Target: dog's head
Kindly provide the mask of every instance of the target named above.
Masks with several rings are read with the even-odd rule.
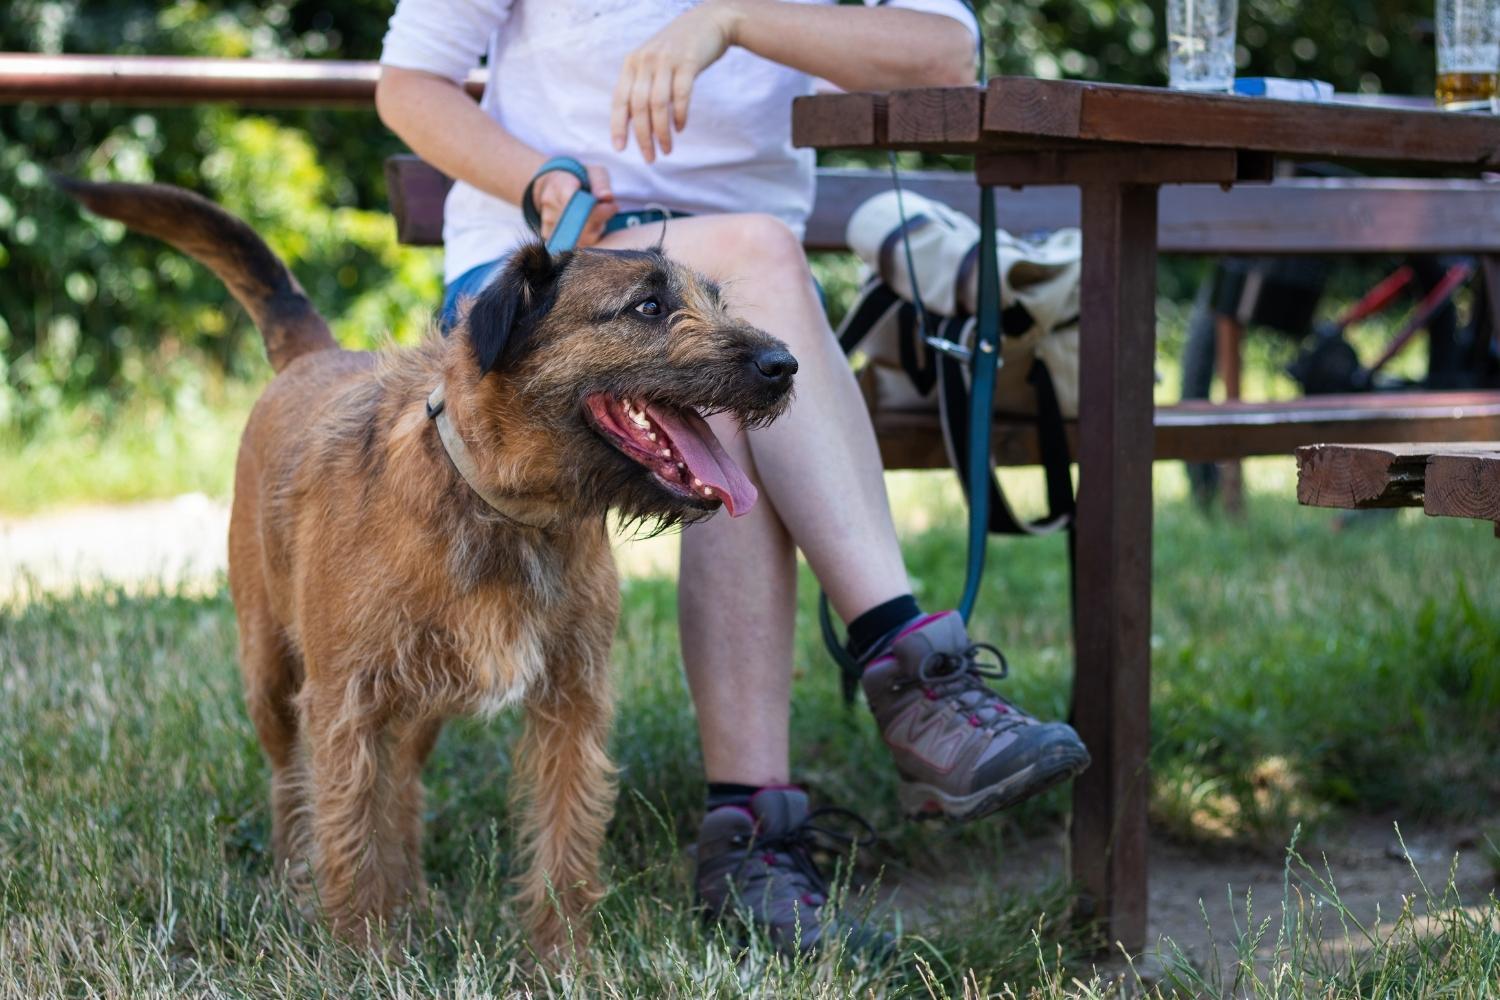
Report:
[[[478,392],[506,411],[496,414],[503,447],[532,450],[525,464],[528,491],[558,493],[580,514],[615,508],[628,517],[673,522],[691,521],[725,506],[731,515],[743,515],[756,500],[756,489],[711,431],[703,416],[726,412],[744,426],[761,426],[779,415],[789,402],[797,362],[781,341],[729,314],[717,285],[657,251],[582,250],[553,255],[534,242],[516,251],[501,273],[472,301],[462,328],[479,371]]]

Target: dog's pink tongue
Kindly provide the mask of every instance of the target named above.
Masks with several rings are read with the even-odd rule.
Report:
[[[650,410],[650,417],[667,432],[692,477],[713,489],[726,505],[730,516],[735,517],[748,513],[758,496],[756,488],[736,463],[724,450],[709,426],[695,411],[663,408]]]

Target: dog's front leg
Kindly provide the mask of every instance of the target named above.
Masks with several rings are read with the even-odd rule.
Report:
[[[513,793],[519,807],[522,854],[526,865],[519,878],[521,904],[533,944],[541,957],[551,958],[572,946],[580,950],[586,943],[587,928],[583,918],[603,894],[598,868],[604,834],[615,803],[615,770],[606,749],[613,708],[607,637],[585,649],[581,642],[549,659],[546,681],[526,701],[526,727],[518,751]]]
[[[403,785],[413,777],[401,768],[402,742],[366,675],[350,671],[342,684],[308,682],[300,696],[307,770],[314,871],[318,901],[336,933],[356,943],[369,940],[415,886],[408,843],[409,834],[401,806]]]

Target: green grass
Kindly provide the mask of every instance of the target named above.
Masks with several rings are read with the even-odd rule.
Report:
[[[0,424],[0,514],[27,514],[54,507],[157,499],[196,492],[227,499],[232,487],[234,459],[245,420],[260,387],[234,382],[204,381],[170,400],[146,399],[105,407],[63,407],[56,416],[26,435]]]
[[[430,765],[427,863],[444,915],[417,918],[404,939],[405,961],[375,959],[339,947],[295,912],[268,874],[265,770],[240,701],[229,599],[161,593],[32,594],[0,612],[0,994],[18,996],[482,996],[521,993],[651,996],[1027,995],[1087,994],[1089,934],[1069,927],[1066,886],[1014,890],[1007,864],[1021,838],[1061,823],[1067,795],[1056,791],[1004,818],[957,830],[902,824],[895,810],[894,777],[862,708],[846,713],[811,619],[813,589],[804,586],[794,720],[796,773],[818,799],[859,809],[885,836],[859,859],[858,878],[890,885],[951,872],[980,872],[978,893],[934,914],[909,914],[900,963],[882,968],[830,961],[782,964],[755,942],[748,956],[704,931],[688,910],[688,868],[681,854],[697,820],[702,782],[691,711],[678,664],[673,581],[650,577],[627,580],[616,655],[621,702],[613,749],[623,767],[622,796],[607,848],[614,888],[599,914],[599,980],[545,979],[527,970],[506,887],[512,843],[505,794],[516,719],[450,725]],[[1406,821],[1476,816],[1500,802],[1500,591],[1491,584],[1500,553],[1487,525],[1424,520],[1416,513],[1359,522],[1333,534],[1333,516],[1293,505],[1286,463],[1257,463],[1245,522],[1204,519],[1186,500],[1175,469],[1159,469],[1154,648],[1153,815],[1159,829],[1189,840],[1283,846],[1295,831],[1348,811],[1401,806]],[[1192,994],[1240,979],[1237,995],[1288,996],[1297,982],[1326,983],[1328,996],[1420,995],[1445,983],[1470,996],[1500,962],[1500,909],[1492,898],[1430,924],[1417,915],[1345,952],[1318,946],[1298,903],[1334,892],[1303,872],[1267,929],[1246,921],[1245,954],[1280,947],[1270,966],[1226,953],[1212,970],[1170,963],[1168,984]],[[1066,578],[1060,541],[997,541],[974,632],[1002,642],[1017,669],[1009,691],[1040,714],[1064,714],[1069,701]],[[921,595],[933,606],[950,601],[962,571],[961,509],[946,477],[900,476],[893,485],[904,523],[920,497],[931,526],[907,533],[906,546]]]
[[[754,941],[747,953],[705,931],[688,910],[688,866],[681,854],[698,818],[702,780],[690,705],[680,675],[672,580],[640,576],[627,580],[616,656],[621,702],[614,742],[623,789],[607,850],[613,889],[598,914],[598,978],[545,978],[529,970],[506,890],[512,845],[505,793],[516,719],[450,725],[430,764],[427,863],[442,914],[417,917],[403,938],[404,960],[377,959],[342,948],[301,917],[268,874],[265,769],[241,704],[228,596],[113,589],[25,596],[0,609],[0,996],[485,996],[523,994],[654,996],[1107,996],[1110,987],[1091,975],[1096,939],[1071,924],[1066,885],[1012,877],[1018,845],[1065,822],[1067,793],[1058,790],[1004,817],[959,830],[903,824],[895,810],[894,777],[862,708],[846,712],[814,626],[811,579],[804,578],[794,716],[796,775],[819,800],[857,808],[884,834],[858,861],[857,881],[892,885],[977,872],[977,890],[954,903],[905,913],[900,962],[882,969],[834,960],[784,964]],[[1207,519],[1190,505],[1178,467],[1157,468],[1151,813],[1157,830],[1190,842],[1277,851],[1295,835],[1354,811],[1399,810],[1406,822],[1491,817],[1500,803],[1500,590],[1492,586],[1500,550],[1487,525],[1427,520],[1414,512],[1354,519],[1296,507],[1289,461],[1252,461],[1244,521]],[[1500,977],[1500,905],[1412,882],[1412,907],[1381,928],[1362,928],[1338,901],[1335,881],[1292,854],[1282,900],[1247,902],[1234,947],[1203,968],[1168,953],[1163,991],[1190,995],[1475,996]],[[22,513],[64,504],[144,499],[195,491],[227,497],[235,443],[254,389],[186,384],[170,403],[143,399],[101,415],[67,410],[27,438],[0,436],[0,511]],[[995,541],[974,632],[1001,642],[1017,669],[1008,690],[1040,715],[1066,715],[1071,662],[1063,543],[1054,540]],[[891,478],[915,587],[928,606],[951,604],[963,574],[962,508],[949,474]],[[1276,343],[1251,341],[1251,395],[1289,395]],[[1176,371],[1169,355],[1183,317],[1165,307],[1161,401],[1175,397]],[[1010,489],[1034,510],[1041,496],[1036,472],[1005,472]],[[1500,830],[1475,848],[1500,871]]]

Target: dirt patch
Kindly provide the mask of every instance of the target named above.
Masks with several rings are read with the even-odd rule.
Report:
[[[1154,838],[1150,850],[1148,951],[1142,969],[1160,968],[1162,957],[1182,953],[1200,970],[1213,965],[1216,951],[1224,967],[1232,961],[1241,934],[1270,920],[1256,953],[1264,957],[1274,947],[1285,898],[1294,910],[1301,903],[1309,910],[1322,898],[1322,934],[1334,948],[1363,948],[1367,944],[1352,925],[1350,941],[1329,902],[1326,882],[1335,886],[1338,898],[1365,928],[1377,933],[1391,925],[1409,898],[1418,913],[1426,911],[1426,887],[1440,904],[1451,881],[1463,906],[1482,904],[1497,887],[1497,875],[1484,832],[1500,829],[1500,820],[1444,827],[1422,827],[1401,822],[1398,816],[1352,817],[1296,845],[1303,863],[1287,864],[1285,853],[1191,846]],[[960,865],[966,870],[926,872],[919,878],[896,876],[884,896],[917,923],[929,914],[959,911],[983,874],[972,863]],[[1038,889],[1066,874],[1066,835],[1026,839],[993,864],[990,877],[1021,889]],[[1101,956],[1100,972],[1120,973],[1124,964],[1113,956]]]
[[[214,586],[225,567],[229,507],[198,493],[165,500],[120,506],[75,508],[33,517],[0,519],[0,601],[24,595],[33,588],[54,591],[111,584],[136,585],[149,582],[172,588]]]

